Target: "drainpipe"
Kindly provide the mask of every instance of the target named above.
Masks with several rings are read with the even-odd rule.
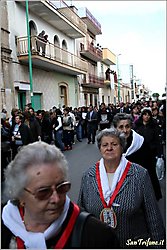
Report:
[[[118,102],[122,101],[119,99],[121,99],[120,96],[120,80],[119,67],[119,61],[118,60],[120,59],[118,59],[121,54],[118,54],[117,57],[117,65],[118,79],[117,78],[118,86]]]
[[[28,45],[28,51],[29,67],[29,73],[30,87],[31,103],[32,107],[34,108],[33,92],[33,87],[32,72],[32,64],[31,53],[30,38],[30,34],[29,21],[29,17],[28,4],[28,0],[26,0],[26,13],[27,29]]]

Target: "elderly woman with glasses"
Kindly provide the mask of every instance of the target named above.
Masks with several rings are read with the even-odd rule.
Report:
[[[86,171],[83,175],[78,202],[79,205],[84,208],[87,212],[91,213],[114,229],[120,242],[121,248],[141,248],[146,247],[161,248],[161,249],[165,247],[165,232],[161,215],[157,203],[149,175],[146,169],[139,165],[131,162],[126,159],[123,153],[125,146],[125,138],[123,134],[115,129],[103,129],[97,136],[97,144],[102,157],[97,163]]]
[[[70,190],[71,184],[69,181],[67,161],[61,151],[53,145],[50,145],[44,142],[36,142],[23,147],[18,153],[14,160],[8,166],[5,173],[4,199],[8,200],[7,204],[3,207],[2,214],[2,238],[1,247],[4,249],[47,249],[55,248],[59,249],[68,248],[119,248],[118,241],[112,229],[107,225],[101,222],[89,214],[85,215],[75,203],[71,202],[66,193]]]

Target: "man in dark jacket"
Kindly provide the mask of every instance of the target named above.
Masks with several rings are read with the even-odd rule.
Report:
[[[93,106],[91,104],[89,107],[89,110],[86,116],[87,124],[87,130],[88,144],[92,143],[91,142],[91,140],[93,144],[95,143],[95,139],[97,127],[97,122],[98,118],[97,116],[97,112],[93,110]]]

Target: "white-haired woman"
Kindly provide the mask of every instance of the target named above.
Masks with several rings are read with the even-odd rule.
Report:
[[[114,129],[104,129],[97,135],[97,144],[102,156],[102,158],[92,167],[85,172],[82,179],[78,203],[81,207],[112,227],[115,231],[120,241],[121,248],[130,248],[128,247],[137,248],[143,248],[144,244],[150,240],[151,247],[161,248],[165,247],[164,243],[165,237],[165,232],[162,220],[148,172],[147,170],[137,164],[129,162],[124,156],[123,153],[125,146],[125,138],[122,133]]]
[[[9,164],[5,173],[5,185],[4,194],[8,202],[4,207],[2,213],[2,235],[1,249],[46,249],[81,248],[119,248],[119,244],[114,232],[107,226],[92,216],[88,216],[83,220],[83,214],[80,209],[76,204],[72,203],[67,195],[71,185],[69,181],[67,161],[61,151],[53,145],[50,145],[44,142],[36,142],[23,147],[19,152],[13,161]],[[103,238],[99,238],[102,234]]]

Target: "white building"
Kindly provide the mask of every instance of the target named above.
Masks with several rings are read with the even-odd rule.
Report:
[[[45,0],[47,1],[1,1],[1,73],[1,108],[6,108],[9,113],[14,106],[23,109],[26,104],[32,103],[35,110],[43,109],[48,110],[54,106],[58,107],[62,107],[63,105],[75,107],[82,106],[88,106],[89,104],[98,105],[102,102],[109,103],[116,103],[118,97],[116,88],[118,87],[115,82],[112,74],[109,82],[105,80],[105,73],[107,68],[113,70],[116,63],[116,56],[107,48],[102,49],[102,45],[98,44],[97,36],[102,34],[101,25],[86,7],[78,10],[73,6],[68,6],[63,0],[57,1]],[[46,44],[39,40],[38,35],[43,29],[48,36],[48,41]],[[41,52],[45,46],[45,55]],[[29,26],[29,32],[27,29],[27,23]],[[40,43],[40,51],[39,48],[39,41]],[[31,60],[28,56],[31,55]]]
[[[86,75],[88,67],[87,62],[76,55],[75,40],[85,36],[87,32],[87,26],[75,12],[62,1],[27,1],[29,5],[29,15],[26,15],[26,1],[9,1],[1,2],[1,7],[2,13],[1,17],[2,21],[1,32],[2,30],[1,47],[2,54],[1,61],[1,69],[2,75],[1,80],[1,85],[2,107],[5,107],[9,113],[12,107],[16,107],[24,109],[24,105],[32,101],[31,95],[33,95],[33,101],[35,110],[42,109],[48,110],[53,106],[62,106],[63,104],[74,107],[78,105],[79,93],[77,77],[79,74]],[[40,50],[39,54],[37,50],[38,35],[43,29],[48,36],[45,57]],[[27,23],[27,16],[30,29],[31,43],[32,75],[32,82],[30,82],[28,48]]]

